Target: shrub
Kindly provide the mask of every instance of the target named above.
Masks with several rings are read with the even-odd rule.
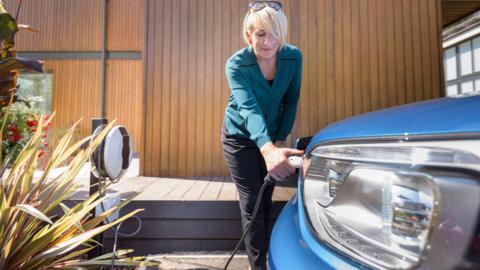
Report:
[[[142,258],[125,258],[126,251],[121,251],[117,254],[107,254],[91,260],[86,260],[83,256],[97,245],[92,239],[96,235],[112,227],[134,215],[142,210],[136,210],[106,225],[102,223],[107,217],[131,201],[133,197],[108,210],[97,217],[91,217],[90,212],[104,199],[95,194],[71,208],[62,203],[77,190],[78,185],[73,181],[75,177],[111,127],[113,122],[108,125],[90,144],[85,150],[79,147],[91,138],[86,138],[70,145],[75,126],[70,129],[62,138],[50,157],[40,178],[34,181],[33,175],[38,163],[42,131],[44,127],[48,126],[50,119],[37,118],[38,127],[30,139],[12,163],[10,169],[6,169],[5,164],[1,167],[0,196],[0,269],[84,269],[95,266],[109,265],[112,256],[123,255],[117,261],[116,265],[135,266],[147,264],[141,262]],[[68,158],[72,153],[76,153],[66,170],[58,176],[49,177],[50,173]],[[54,219],[54,209],[62,209],[63,214]]]

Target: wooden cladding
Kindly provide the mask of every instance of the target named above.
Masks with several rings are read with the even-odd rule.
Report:
[[[58,52],[73,52],[79,55],[83,52],[99,52],[101,48],[102,23],[101,16],[101,0],[23,0],[18,22],[31,25],[41,33],[32,33],[21,30],[16,37],[16,50],[26,52]],[[53,72],[54,84],[52,105],[56,115],[54,122],[55,127],[62,129],[67,127],[82,118],[79,128],[79,135],[85,136],[91,133],[91,118],[99,116],[99,104],[101,73],[101,61],[95,60],[64,59],[66,60],[47,60],[44,68]],[[142,144],[142,137],[143,67],[143,62],[139,60],[108,60],[106,66],[105,109],[106,117],[110,120],[117,119],[117,123],[126,126],[133,140],[134,151],[140,151]],[[144,46],[145,32],[146,0],[129,1],[125,0],[107,1],[107,50],[123,52],[141,52]],[[4,0],[7,9],[11,14],[15,14],[19,1],[13,0]]]
[[[350,116],[392,106],[438,97],[441,95],[442,68],[440,43],[439,4],[438,0],[324,0],[312,1],[289,1],[291,22],[292,42],[300,47],[304,55],[304,69],[302,93],[296,125],[291,137],[303,136],[312,134],[325,125]]]
[[[110,120],[117,119],[117,123],[126,127],[133,141],[134,151],[137,152],[142,151],[142,123],[143,111],[142,104],[144,96],[143,93],[143,69],[141,61],[131,60],[112,60],[107,62],[106,79],[105,108],[106,114],[106,118]]]
[[[164,1],[149,1],[148,43],[147,60],[146,125],[144,163],[144,175],[179,176],[209,176],[226,174],[220,142],[220,129],[229,92],[224,72],[225,60],[242,46],[240,29],[243,15],[247,8],[247,1],[202,0],[198,1],[182,0],[178,1],[168,0]]]
[[[441,93],[441,77],[439,0],[284,0],[284,5],[290,24],[289,41],[301,48],[304,56],[302,91],[298,115],[292,137],[311,135],[319,129],[335,121],[351,116],[387,107],[438,97]],[[232,53],[244,46],[241,40],[241,24],[249,1],[239,0],[150,0],[148,4],[149,13],[148,30],[145,149],[143,164],[143,174],[155,176],[209,176],[226,174],[220,140],[220,129],[229,92],[224,73],[225,62]]]
[[[19,16],[19,23],[30,25],[39,31],[39,33],[33,33],[21,30],[16,37],[17,51],[101,51],[101,29],[102,23],[101,0],[23,0]],[[145,0],[112,0],[107,2],[107,50],[125,51],[141,51],[143,44],[144,36]],[[11,14],[15,14],[19,1],[15,0],[4,0],[6,8]]]
[[[79,119],[83,119],[79,126],[79,135],[83,137],[91,134],[91,118],[99,117],[99,87],[101,63],[97,60],[51,60],[45,62],[45,68],[53,73],[54,84],[52,105],[56,113],[54,120],[54,127],[69,127]],[[125,61],[114,60],[107,61],[106,76],[107,80],[105,98],[106,117],[110,120],[117,119],[117,123],[125,126],[129,132],[134,144],[134,149],[137,153],[141,147],[141,126],[143,93],[142,88],[142,66],[141,61]]]
[[[245,46],[242,40],[241,26],[249,0],[108,0],[107,5],[107,49],[113,51],[128,51],[141,52],[142,60],[111,60],[107,62],[105,109],[109,118],[116,118],[132,132],[136,149],[141,151],[141,172],[147,176],[221,176],[226,174],[220,140],[220,131],[226,104],[230,93],[224,73],[225,62],[232,53]],[[291,137],[311,135],[324,126],[347,117],[383,108],[441,96],[442,69],[440,39],[441,25],[440,0],[283,0],[284,8],[289,20],[288,41],[302,50],[304,56],[302,90],[297,119]],[[22,51],[99,51],[101,46],[101,0],[24,0],[19,22],[30,24],[40,30],[41,34],[18,33],[17,50]],[[45,67],[54,70],[54,107],[57,112],[56,125],[68,125],[83,116],[82,135],[90,132],[90,118],[97,116],[99,108],[100,60],[48,60]],[[18,1],[6,0],[7,9],[14,14]]]
[[[44,69],[53,72],[53,96],[52,105],[53,109],[56,113],[53,123],[55,127],[59,128],[63,127],[67,128],[79,120],[83,119],[79,126],[79,135],[83,137],[91,134],[91,124],[90,119],[94,117],[98,117],[99,109],[98,92],[100,77],[100,62],[93,60],[64,60],[60,61],[46,61]]]

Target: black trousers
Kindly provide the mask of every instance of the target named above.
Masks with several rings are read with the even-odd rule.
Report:
[[[224,155],[232,180],[235,184],[239,193],[239,201],[241,214],[241,218],[243,231],[245,231],[250,222],[253,222],[251,230],[245,237],[245,246],[251,269],[266,269],[266,257],[268,249],[269,237],[269,216],[272,203],[272,197],[274,186],[270,185],[266,188],[255,220],[251,220],[257,198],[267,172],[265,162],[256,144],[248,139],[241,138],[227,134],[226,128],[222,128],[222,140]]]

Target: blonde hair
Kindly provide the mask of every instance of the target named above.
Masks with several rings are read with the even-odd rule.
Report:
[[[246,43],[249,44],[248,39],[247,33],[250,35],[254,27],[261,28],[267,32],[272,34],[279,39],[281,44],[284,44],[286,41],[287,31],[288,25],[286,16],[282,10],[276,10],[268,6],[260,10],[252,12],[248,11],[244,18],[243,29],[243,37]]]

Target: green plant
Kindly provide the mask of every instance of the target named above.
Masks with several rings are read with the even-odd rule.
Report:
[[[0,107],[6,106],[12,101],[16,101],[15,93],[17,89],[17,81],[20,71],[33,71],[42,72],[43,63],[40,61],[22,58],[16,56],[16,52],[14,48],[14,38],[19,29],[23,29],[33,31],[37,31],[27,25],[17,24],[16,17],[15,19],[4,9],[3,2],[0,0]],[[21,5],[21,1],[20,0],[19,9]]]
[[[112,126],[113,122],[108,125],[89,145],[85,150],[80,148],[90,137],[85,138],[75,143],[70,142],[74,133],[75,125],[64,135],[50,157],[40,178],[34,182],[33,175],[38,163],[42,132],[42,128],[47,127],[51,119],[38,118],[38,127],[9,170],[3,165],[0,169],[1,174],[0,193],[0,269],[88,269],[110,264],[111,257],[122,255],[117,261],[116,265],[132,266],[145,265],[140,258],[125,258],[126,251],[122,251],[116,254],[107,254],[92,260],[85,260],[82,256],[95,247],[96,243],[91,238],[134,215],[142,210],[136,210],[120,218],[112,223],[101,225],[104,219],[131,201],[132,197],[94,218],[90,217],[90,211],[100,204],[102,198],[95,194],[84,201],[70,208],[62,203],[77,190],[78,186],[73,180],[81,168]],[[66,171],[52,179],[49,178],[50,172],[67,159],[71,154],[76,152]],[[63,209],[63,214],[57,217],[52,216],[55,209]]]
[[[20,152],[25,146],[31,138],[37,128],[38,123],[36,119],[37,115],[35,110],[32,109],[28,106],[22,103],[13,103],[10,108],[6,107],[2,108],[0,112],[0,116],[6,116],[7,108],[9,111],[8,117],[0,117],[0,126],[3,126],[2,133],[2,161],[9,153],[10,157],[10,160],[15,160]],[[43,130],[41,147],[44,148],[48,146],[45,133],[49,130],[49,125]],[[46,153],[42,149],[38,155],[42,156]],[[48,119],[50,115],[44,116]]]

